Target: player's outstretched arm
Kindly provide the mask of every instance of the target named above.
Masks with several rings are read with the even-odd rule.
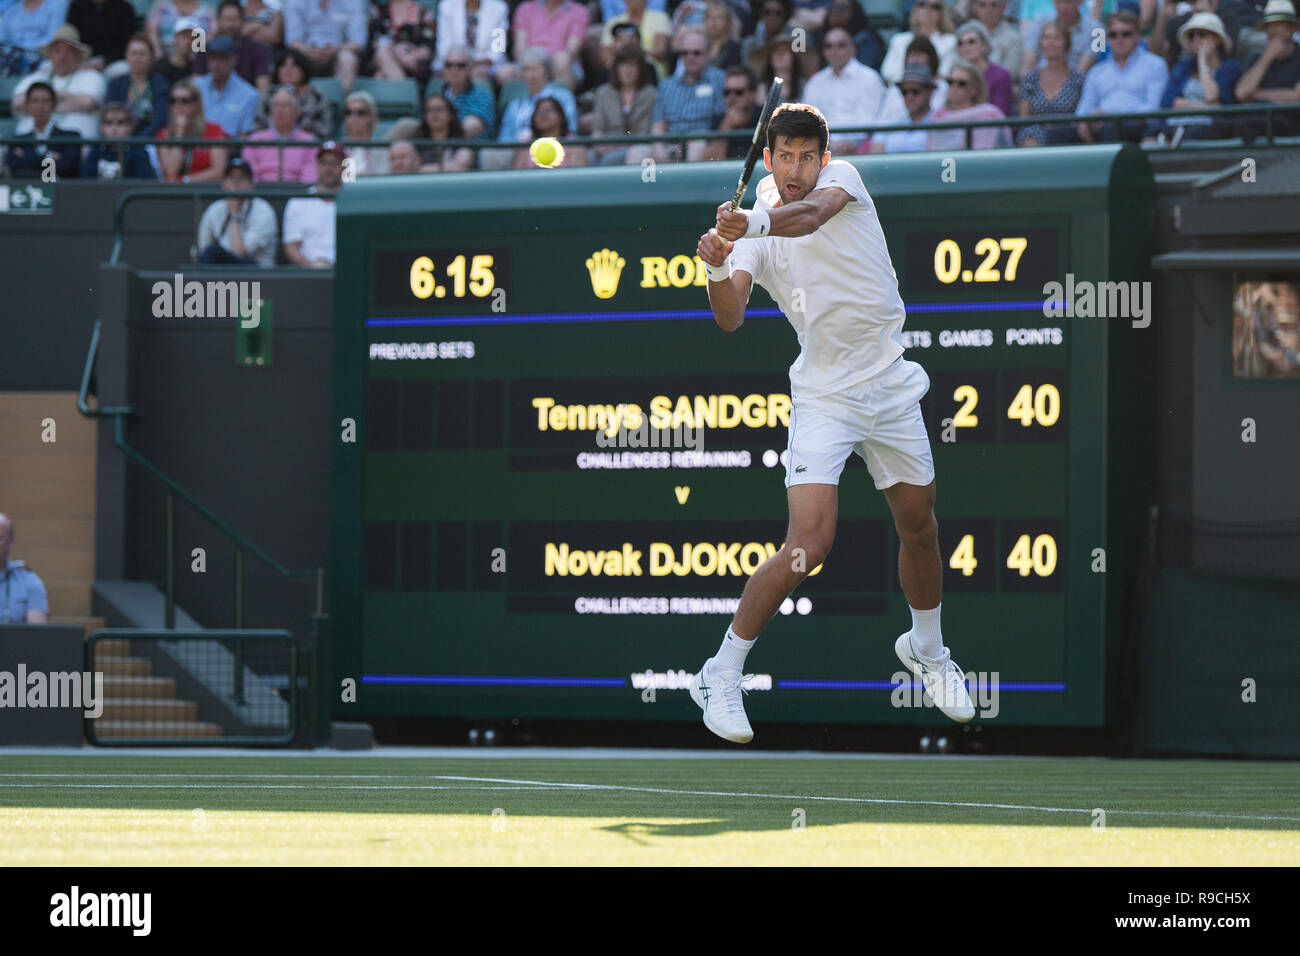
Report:
[[[708,288],[709,301],[717,324],[723,331],[732,332],[743,324],[745,307],[752,287],[752,277],[749,272],[739,271],[729,275],[726,262],[734,243],[723,240],[715,229],[710,229],[699,241],[697,253],[710,269]]]
[[[807,198],[764,210],[731,210],[729,203],[719,207],[717,215],[717,231],[723,239],[733,241],[740,238],[766,236],[797,237],[810,235],[843,209],[853,197],[840,186],[828,186],[809,193]]]

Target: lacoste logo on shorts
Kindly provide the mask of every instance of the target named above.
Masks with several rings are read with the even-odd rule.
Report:
[[[800,465],[795,468],[795,474],[802,473],[806,470],[806,466]]]

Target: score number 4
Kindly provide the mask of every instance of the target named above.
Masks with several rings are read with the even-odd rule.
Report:
[[[1057,562],[1057,550],[1054,538],[1049,534],[1040,534],[1031,539],[1028,534],[1021,534],[1006,561],[1006,568],[1018,571],[1021,577],[1027,577],[1032,573],[1040,577],[1050,576],[1055,570]],[[960,540],[947,565],[967,577],[972,576],[978,564],[973,535],[967,533]]]
[[[467,293],[479,298],[487,297],[494,290],[495,278],[492,269],[495,258],[491,255],[474,255],[467,271],[467,257],[462,254],[454,257],[446,268],[447,277],[451,280],[450,290],[453,298],[464,298]],[[438,284],[432,259],[422,255],[413,261],[410,271],[410,286],[412,294],[419,299],[442,298],[447,295],[448,287]]]
[[[1020,386],[1008,409],[1007,418],[1019,421],[1025,428],[1035,423],[1044,426],[1053,426],[1060,418],[1060,394],[1056,386],[1049,383],[1034,388],[1028,384]],[[974,427],[978,425],[978,417],[974,412],[979,400],[978,390],[972,385],[962,385],[953,391],[953,400],[962,404],[953,416],[952,423],[954,427]]]

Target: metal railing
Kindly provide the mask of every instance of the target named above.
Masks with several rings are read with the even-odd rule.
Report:
[[[86,739],[95,746],[152,745],[216,746],[285,745],[294,741],[302,724],[299,648],[293,636],[285,630],[166,630],[160,629],[98,629],[86,639],[84,669],[102,681],[101,715],[84,719]],[[308,721],[315,719],[309,707]]]
[[[1279,115],[1300,115],[1300,103],[1258,102],[1228,106],[1208,106],[1202,109],[1162,109],[1129,113],[1014,115],[993,119],[868,125],[834,128],[832,135],[858,134],[926,130],[964,130],[967,148],[971,148],[974,130],[992,127],[1018,127],[1028,125],[1075,125],[1083,122],[1108,124],[1118,138],[1125,122],[1180,119],[1200,116],[1233,119],[1255,116],[1264,120],[1262,139],[1271,144],[1276,140],[1275,123]],[[237,148],[250,147],[285,150],[318,148],[323,142],[334,141],[348,148],[387,148],[394,139],[353,140],[342,138],[275,141],[234,138],[223,139],[181,138],[163,140],[138,137],[119,139],[96,137],[75,140],[81,146],[99,145],[175,147]],[[638,135],[574,136],[564,138],[565,145],[582,146],[613,145],[620,146],[661,143],[678,144],[695,140],[750,140],[754,130],[741,129]],[[406,138],[419,149],[438,147],[453,148],[521,150],[529,147],[529,142],[505,142],[494,139],[453,139],[439,140]],[[11,137],[0,138],[0,145],[28,142]]]
[[[121,263],[125,248],[126,234],[125,223],[126,207],[132,203],[144,200],[190,200],[192,208],[193,235],[197,238],[203,210],[200,200],[209,199],[215,200],[237,198],[287,199],[309,197],[315,195],[302,188],[257,189],[235,192],[222,189],[218,186],[196,188],[191,185],[186,187],[144,188],[127,190],[119,195],[114,206],[113,221],[113,239],[108,264],[115,265]],[[192,245],[189,258],[197,264],[197,248]],[[287,266],[286,268],[307,268],[296,266]]]
[[[235,592],[234,597],[235,627],[242,630],[244,619],[244,559],[246,552],[256,558],[282,578],[287,580],[314,578],[316,583],[315,615],[324,614],[325,568],[295,570],[285,567],[194,497],[173,478],[164,472],[128,443],[125,436],[125,420],[139,414],[130,406],[113,406],[96,409],[90,407],[87,400],[98,351],[102,322],[97,319],[94,324],[78,397],[78,408],[82,415],[89,418],[112,417],[114,424],[114,444],[125,456],[166,487],[165,576],[165,628],[175,628],[175,502],[178,497],[226,537],[235,546]]]

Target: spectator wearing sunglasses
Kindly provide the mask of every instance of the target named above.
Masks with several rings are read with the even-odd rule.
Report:
[[[971,4],[972,17],[985,26],[991,35],[992,49],[989,59],[1006,69],[1014,81],[1019,79],[1023,48],[1020,27],[1007,21],[1008,7],[1006,0],[974,0]]]
[[[1230,56],[1232,44],[1219,17],[1212,13],[1202,12],[1190,18],[1179,33],[1179,40],[1186,54],[1173,66],[1161,103],[1161,109],[1203,110],[1209,107],[1236,104],[1235,87],[1242,74],[1241,64]],[[1197,139],[1227,138],[1231,124],[1212,116],[1201,114],[1193,116],[1171,118],[1165,122],[1166,131],[1175,131],[1181,128],[1186,138]]]
[[[987,92],[981,71],[969,64],[960,61],[953,66],[948,79],[949,85],[947,103],[944,107],[933,111],[926,122],[945,122],[1001,119],[1005,114],[987,101]],[[1010,145],[1010,134],[1005,126],[988,126],[974,129],[971,135],[971,147],[975,149],[1002,148]],[[955,128],[929,131],[929,151],[947,151],[966,149],[966,129]]]
[[[992,49],[992,36],[980,21],[972,19],[965,22],[957,30],[957,49],[961,57],[981,72],[988,91],[988,100],[1006,115],[1011,115],[1014,101],[1011,76],[1003,67],[990,61]]]
[[[1126,10],[1112,15],[1108,28],[1111,56],[1088,71],[1078,110],[1078,114],[1143,112],[1159,109],[1162,95],[1168,82],[1169,69],[1162,58],[1139,46],[1138,17]],[[1089,143],[1114,138],[1114,123],[1082,121],[1075,127],[1080,140]],[[1159,125],[1158,121],[1135,120],[1121,123],[1121,138],[1136,141],[1153,134]]]
[[[871,139],[869,151],[875,153],[923,152],[928,149],[929,132],[923,126],[931,112],[930,99],[936,84],[928,65],[921,63],[907,64],[900,82],[895,86],[905,105],[907,118],[898,120],[897,125],[907,122],[918,126],[916,130],[897,130],[877,133]]]
[[[726,70],[723,92],[725,111],[723,116],[716,126],[717,130],[752,130],[756,128],[763,106],[757,99],[758,83],[754,74],[747,66],[735,65]],[[731,139],[710,141],[706,157],[711,160],[742,159],[746,157],[750,143],[749,139],[736,137]]]
[[[127,146],[121,141],[132,135],[133,117],[125,105],[119,102],[109,102],[100,114],[100,136],[117,142],[93,146],[87,152],[82,162],[81,173],[82,178],[103,180],[132,179],[158,180],[158,174],[145,148],[139,145]]]
[[[465,136],[470,139],[489,138],[495,135],[497,118],[495,98],[490,89],[471,81],[472,51],[462,43],[449,46],[443,63],[442,76],[444,83],[443,94],[451,101],[460,117]]]

